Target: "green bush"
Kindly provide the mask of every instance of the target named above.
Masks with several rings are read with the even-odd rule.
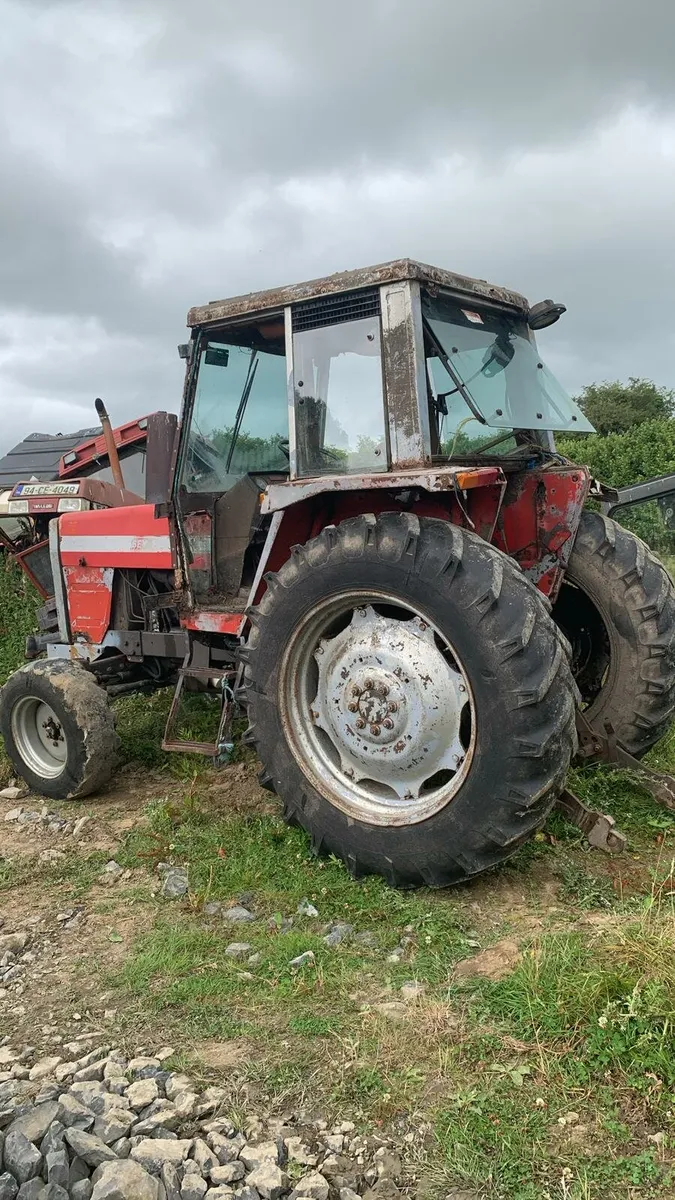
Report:
[[[42,601],[35,589],[12,557],[0,552],[0,685],[24,662],[25,639],[28,635],[36,632],[37,624],[36,612]]]

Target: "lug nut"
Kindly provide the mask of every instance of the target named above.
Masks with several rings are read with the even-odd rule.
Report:
[[[367,691],[368,690],[372,689],[373,685],[373,681],[369,678],[364,681],[364,687]]]
[[[389,713],[390,712],[397,712],[398,710],[398,706],[397,702],[390,702],[388,706]]]
[[[373,724],[370,728],[371,735],[376,737],[380,735],[381,730],[379,725]]]
[[[350,712],[355,713],[358,711],[358,704],[354,702],[350,703],[349,702],[348,709]]]
[[[357,729],[362,729],[364,728],[366,723],[364,719],[360,717],[356,720],[355,724]]]
[[[357,685],[353,685],[352,688],[352,696],[357,697],[361,695],[361,690]]]
[[[383,727],[389,730],[393,728],[393,721],[388,717],[383,720]]]

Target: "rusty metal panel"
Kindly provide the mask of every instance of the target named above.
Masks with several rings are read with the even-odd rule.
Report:
[[[400,259],[383,264],[339,273],[310,281],[268,290],[250,293],[192,308],[188,313],[187,324],[192,327],[221,322],[249,314],[279,311],[297,302],[343,291],[375,287],[406,281],[414,281],[432,287],[439,287],[457,294],[509,306],[520,312],[526,312],[529,304],[522,295],[479,279],[475,279],[408,259]]]
[[[389,474],[326,476],[280,482],[269,482],[261,507],[262,514],[278,511],[319,494],[386,489],[397,493],[415,487],[430,492],[454,492],[457,486],[457,476],[467,475],[467,468],[460,466],[448,466],[435,469],[425,468],[398,472],[394,475]],[[471,469],[472,487],[505,482],[505,477],[501,467],[487,466]]]
[[[171,469],[178,422],[175,413],[157,412],[147,418],[146,470],[145,497],[146,503],[160,504],[168,501],[171,491]]]
[[[429,418],[419,282],[403,281],[381,286],[382,354],[386,396],[391,468],[395,470],[424,465],[430,461],[431,453]]]

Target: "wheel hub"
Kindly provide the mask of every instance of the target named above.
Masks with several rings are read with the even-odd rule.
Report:
[[[457,775],[467,755],[460,737],[462,713],[469,700],[468,687],[455,659],[443,649],[432,626],[416,614],[410,620],[384,616],[369,605],[355,609],[350,623],[332,638],[321,639],[314,652],[318,670],[318,684],[310,709],[312,723],[325,734],[338,757],[342,780],[364,781],[369,790],[384,789],[394,803],[418,801],[426,784],[441,772]]]

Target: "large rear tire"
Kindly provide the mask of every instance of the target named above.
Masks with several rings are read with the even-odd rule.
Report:
[[[575,748],[575,690],[564,643],[540,596],[510,558],[472,534],[440,520],[395,513],[349,519],[298,548],[277,574],[266,577],[268,586],[258,608],[251,612],[252,629],[244,657],[251,738],[263,765],[262,778],[282,799],[286,818],[310,831],[314,849],[337,854],[354,874],[380,873],[393,885],[445,886],[468,878],[504,860],[541,826],[561,789]]]
[[[63,800],[83,797],[97,790],[108,781],[114,771],[119,743],[115,730],[115,719],[106,694],[90,672],[73,662],[40,660],[25,665],[13,674],[0,690],[0,729],[6,752],[18,774],[33,791],[52,799]]]
[[[593,512],[584,511],[565,578],[552,614],[572,646],[572,668],[588,721],[601,734],[609,720],[622,747],[639,758],[667,731],[675,712],[675,591],[669,575],[644,542],[609,518]]]

